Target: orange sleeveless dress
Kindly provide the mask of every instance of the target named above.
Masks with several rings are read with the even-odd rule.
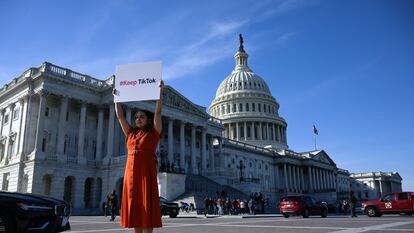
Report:
[[[156,147],[161,137],[154,128],[147,132],[132,127],[126,138],[126,142],[128,149],[128,156],[126,164],[123,185],[122,201],[121,205],[120,226],[127,228],[155,228],[162,227],[161,218],[159,197],[156,165],[157,161],[156,154]]]

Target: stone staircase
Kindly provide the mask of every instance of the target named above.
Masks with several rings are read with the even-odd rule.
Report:
[[[199,175],[192,175],[188,174],[186,178],[185,187],[185,193],[184,193],[172,201],[177,203],[184,202],[190,203],[194,203],[196,209],[198,214],[203,213],[204,205],[204,200],[207,195],[207,197],[216,198],[217,196],[217,192],[221,193],[223,190],[229,198],[234,199],[234,198],[239,199],[249,199],[249,195],[246,194],[232,187],[226,185],[222,185],[206,177]]]

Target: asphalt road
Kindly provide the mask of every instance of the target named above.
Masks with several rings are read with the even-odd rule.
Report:
[[[187,233],[193,233],[197,232],[208,233],[250,233],[254,232],[263,233],[272,233],[276,232],[291,233],[326,233],[330,232],[341,233],[353,233],[364,232],[371,233],[414,232],[414,216],[409,216],[390,215],[377,218],[369,218],[365,216],[359,216],[355,219],[348,216],[328,216],[327,218],[313,217],[306,219],[299,217],[291,217],[287,219],[276,216],[260,216],[253,218],[241,218],[241,216],[229,216],[209,218],[205,218],[201,216],[195,217],[186,216],[185,218],[178,218],[172,219],[167,217],[163,217],[163,228],[154,229],[154,233],[174,232]],[[69,232],[76,233],[111,232],[133,232],[133,229],[123,229],[119,227],[119,216],[114,222],[110,222],[109,218],[92,216],[94,217],[72,216],[70,220],[72,228]]]

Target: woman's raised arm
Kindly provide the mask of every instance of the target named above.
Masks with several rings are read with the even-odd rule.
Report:
[[[115,103],[115,109],[116,115],[123,131],[126,137],[128,133],[130,131],[131,127],[127,121],[124,115],[122,107],[120,103]],[[114,95],[116,90],[114,88],[112,94]]]
[[[161,80],[159,85],[160,89],[160,96],[156,103],[156,107],[154,117],[154,127],[158,134],[161,134],[162,128],[161,112],[162,106],[162,95],[164,84],[163,80]]]

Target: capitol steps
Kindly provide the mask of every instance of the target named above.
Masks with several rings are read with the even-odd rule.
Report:
[[[196,209],[199,214],[203,212],[204,208],[204,200],[206,196],[216,199],[218,191],[221,196],[223,190],[229,198],[233,200],[234,198],[239,199],[243,199],[248,200],[250,196],[232,187],[226,185],[222,185],[206,177],[199,175],[190,175],[190,174],[186,176],[185,189],[185,193],[172,200],[177,203],[183,202],[190,203],[194,203]]]

